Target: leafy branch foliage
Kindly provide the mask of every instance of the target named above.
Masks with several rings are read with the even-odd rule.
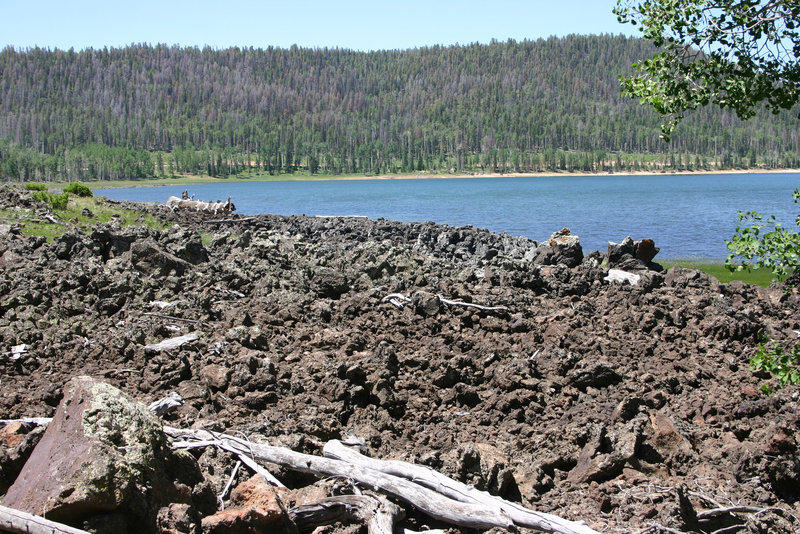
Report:
[[[726,260],[726,265],[731,271],[738,270],[765,268],[769,269],[777,276],[782,279],[800,268],[800,231],[786,228],[771,215],[765,221],[763,216],[754,210],[749,212],[739,212],[739,222],[745,221],[749,224],[745,226],[737,226],[736,233],[730,241],[726,241],[727,248],[731,251]],[[794,202],[800,205],[800,189],[795,189],[793,195]],[[800,229],[800,214],[794,222]],[[735,263],[738,257],[743,259],[739,264]]]
[[[614,13],[620,22],[640,26],[644,37],[661,50],[651,58],[636,64],[637,76],[621,77],[624,93],[650,105],[663,116],[662,135],[667,141],[686,112],[708,104],[733,109],[741,120],[755,116],[758,104],[763,102],[774,113],[793,108],[800,98],[800,3],[795,0],[648,0],[642,3],[632,0],[618,0]]]
[[[750,361],[751,369],[755,371],[765,371],[776,376],[777,382],[776,386],[769,382],[762,384],[761,389],[767,395],[774,390],[781,389],[789,385],[800,385],[800,342],[788,349],[776,342],[770,343],[767,337],[762,335],[760,344],[757,348],[756,354]]]

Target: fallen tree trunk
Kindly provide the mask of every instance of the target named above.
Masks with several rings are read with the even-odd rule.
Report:
[[[351,479],[375,490],[386,493],[410,504],[435,519],[459,526],[485,530],[496,528],[511,530],[522,527],[560,534],[599,534],[582,522],[569,521],[554,515],[534,511],[470,487],[424,466],[398,461],[385,461],[368,458],[350,449],[337,440],[332,440],[322,449],[327,458],[299,453],[286,448],[255,443],[233,436],[197,429],[182,429],[164,426],[164,432],[175,440],[172,447],[186,449],[214,446],[228,451],[242,458],[248,458],[247,464],[255,465],[255,460],[277,464],[297,471],[324,476],[337,476]],[[44,425],[50,421],[45,418],[30,418],[29,421]],[[281,484],[273,478],[275,485]]]
[[[300,532],[309,532],[320,526],[328,525],[341,521],[356,521],[366,526],[369,534],[394,534],[394,523],[404,517],[404,511],[399,507],[385,498],[373,495],[347,495],[327,498],[311,503],[295,506],[288,511],[288,515]]]
[[[432,517],[455,525],[484,530],[497,527],[510,530],[514,529],[513,521],[504,513],[496,507],[490,507],[480,504],[459,502],[407,480],[366,468],[360,468],[342,461],[299,453],[285,448],[253,443],[231,436],[206,431],[164,427],[164,431],[171,437],[187,441],[173,445],[177,448],[192,448],[192,440],[199,440],[208,445],[215,444],[219,446],[224,444],[250,455],[255,459],[288,467],[294,470],[318,475],[347,477],[377,491],[383,492],[407,502]]]
[[[583,523],[569,521],[553,515],[533,511],[472,488],[425,467],[403,462],[385,462],[365,457],[334,440],[324,447],[326,458],[303,454],[283,448],[260,444],[255,444],[233,437],[200,430],[187,430],[164,427],[167,435],[187,441],[173,445],[177,447],[192,447],[192,440],[200,440],[205,445],[211,445],[218,440],[220,447],[239,449],[245,454],[250,453],[255,459],[285,466],[295,470],[319,475],[348,477],[377,491],[381,491],[407,502],[432,517],[456,525],[479,529],[498,527],[511,530],[518,526],[562,534],[598,534]]]
[[[86,531],[78,529],[59,523],[25,512],[11,508],[5,507],[0,505],[0,530],[9,532],[15,534],[90,534]]]
[[[473,503],[496,507],[511,518],[516,526],[536,529],[546,532],[586,534],[596,533],[583,523],[570,521],[554,515],[531,510],[457,481],[425,466],[401,461],[390,461],[371,458],[363,455],[337,440],[331,440],[323,447],[323,454],[327,457],[342,460],[357,466],[364,467],[409,480],[460,502]]]

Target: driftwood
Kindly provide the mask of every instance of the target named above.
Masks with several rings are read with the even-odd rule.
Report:
[[[177,392],[170,392],[168,395],[150,404],[148,408],[151,412],[157,416],[160,416],[169,412],[177,408],[183,404],[184,400]]]
[[[354,465],[379,471],[386,474],[405,478],[457,501],[494,507],[511,518],[516,526],[535,529],[547,532],[591,534],[596,532],[583,523],[570,521],[551,514],[534,511],[479,490],[448,477],[428,467],[401,461],[389,461],[369,458],[335,440],[331,440],[323,447],[323,454],[327,457],[342,460]]]
[[[563,534],[597,534],[585,524],[565,520],[556,516],[536,512],[476,490],[422,466],[400,462],[387,462],[373,461],[347,448],[339,442],[330,442],[325,449],[326,458],[303,454],[288,449],[261,444],[252,444],[238,438],[201,430],[188,430],[165,427],[165,432],[174,438],[182,440],[172,445],[176,447],[191,447],[194,440],[206,446],[223,444],[234,449],[248,450],[256,460],[278,464],[299,471],[319,475],[348,477],[363,485],[382,492],[409,503],[433,518],[460,526],[478,529],[500,528],[512,530],[519,526]],[[390,468],[383,470],[376,469],[374,462],[388,464]]]
[[[255,459],[284,466],[297,471],[319,475],[348,477],[363,485],[405,501],[432,517],[455,525],[484,530],[497,527],[512,530],[514,526],[510,518],[495,507],[489,507],[478,504],[458,502],[412,482],[398,477],[384,474],[368,468],[360,468],[342,461],[299,453],[285,448],[253,443],[234,437],[202,430],[172,428],[164,426],[164,431],[171,437],[183,440],[190,445],[192,440],[198,440],[207,445],[217,445],[217,441],[244,452],[249,451]],[[180,442],[172,446],[183,447]]]
[[[385,498],[377,495],[352,495],[350,496],[339,496],[322,499],[313,503],[296,506],[287,511],[289,516],[300,532],[310,531],[317,527],[327,525],[346,520],[357,521],[367,526],[368,534],[394,534],[394,523],[404,517],[404,510]]]
[[[641,278],[641,276],[637,274],[627,272],[622,270],[614,269],[610,269],[607,276],[603,279],[610,283],[628,283],[633,286],[637,286]]]
[[[399,293],[395,293],[384,296],[381,302],[388,302],[390,303],[399,309],[403,309],[406,303],[411,302],[411,299]]]
[[[205,221],[207,223],[213,224],[230,223],[234,223],[252,221],[258,218],[253,216],[249,217],[230,219],[225,219]]]
[[[455,301],[447,299],[441,295],[437,294],[436,296],[442,304],[450,306],[464,307],[476,309],[483,311],[506,311],[509,309],[504,306],[485,306],[467,302]],[[387,302],[402,310],[406,304],[411,302],[413,300],[400,293],[393,293],[383,297],[381,302]]]
[[[483,311],[507,311],[507,308],[503,306],[484,306],[472,303],[456,301],[449,300],[440,295],[437,295],[439,301],[443,304],[451,306],[456,306],[472,308],[477,309]]]
[[[213,202],[207,202],[193,199],[184,194],[181,198],[170,196],[166,202],[166,205],[174,210],[179,208],[211,213],[215,215],[219,214],[228,215],[237,209],[231,201],[231,197],[228,197],[227,201],[223,202],[219,201]]]
[[[155,313],[149,312],[142,312],[141,315],[144,316],[152,317],[170,320],[195,324],[202,324],[202,321],[190,319]]]
[[[144,351],[150,353],[155,353],[167,350],[178,348],[187,343],[195,341],[200,338],[195,333],[191,333],[186,335],[164,340],[158,343],[145,346]]]
[[[59,523],[25,512],[11,508],[5,507],[0,505],[0,530],[16,534],[90,534],[86,531],[78,529]]]

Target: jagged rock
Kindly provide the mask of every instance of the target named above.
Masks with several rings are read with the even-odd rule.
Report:
[[[201,534],[201,519],[198,513],[191,505],[179,503],[174,503],[159,509],[157,517],[157,525],[159,534]]]
[[[635,242],[636,258],[646,264],[650,263],[658,253],[660,249],[656,247],[653,240],[648,238],[646,238],[639,241]]]
[[[293,525],[287,514],[276,489],[265,481],[261,475],[256,475],[235,488],[232,492],[231,497],[232,506],[211,516],[202,519],[202,534],[250,534],[256,532],[268,532],[278,534],[290,534],[294,532]]]
[[[650,425],[652,431],[647,440],[665,461],[669,465],[677,467],[681,465],[685,465],[697,455],[688,440],[678,431],[675,425],[669,417],[661,411],[650,412]]]
[[[80,524],[87,520],[101,526],[111,520],[119,532],[155,532],[157,511],[170,502],[191,502],[192,494],[188,486],[178,481],[182,479],[200,488],[202,479],[194,463],[194,477],[186,478],[186,454],[181,454],[179,459],[168,447],[159,421],[141,404],[135,402],[116,388],[88,377],[79,377],[70,381],[65,388],[64,396],[43,436],[3,500],[4,505],[70,524]]]
[[[31,423],[19,422],[12,422],[0,428],[0,495],[6,492],[9,487],[17,477],[34,448],[41,438],[44,432],[44,427],[38,426]]]
[[[338,299],[341,295],[349,290],[349,282],[346,276],[340,272],[334,270],[323,266],[314,272],[312,280],[312,286],[316,294],[321,297],[333,299]]]
[[[648,270],[657,271],[662,271],[663,269],[660,265],[652,262],[653,259],[659,251],[652,239],[646,238],[639,241],[634,241],[630,236],[626,236],[622,243],[617,243],[609,241],[606,256],[606,266],[628,271]]]
[[[585,389],[588,387],[602,388],[618,382],[623,378],[613,369],[609,362],[601,361],[594,362],[590,361],[587,365],[580,368],[573,369],[567,376],[567,383],[579,389]]]
[[[155,243],[149,240],[143,241],[136,241],[131,245],[129,253],[132,265],[139,271],[152,276],[159,277],[165,277],[170,274],[174,274],[180,276],[187,271],[190,265],[189,263],[163,250]]]
[[[563,264],[570,268],[580,265],[583,259],[583,252],[578,236],[572,234],[568,228],[563,229],[553,233],[547,241],[542,243],[537,249],[533,258],[533,263],[539,265],[552,265]]]
[[[623,427],[608,431],[605,426],[601,425],[594,435],[581,450],[576,465],[567,475],[567,480],[576,483],[610,479],[619,475],[626,463],[635,457],[640,443],[645,422],[643,417],[632,421]]]
[[[455,460],[458,479],[490,493],[508,498],[518,493],[517,485],[512,470],[508,468],[510,461],[499,449],[489,443],[467,443],[458,448],[450,457]]]

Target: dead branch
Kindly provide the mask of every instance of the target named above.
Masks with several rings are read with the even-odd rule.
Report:
[[[240,467],[241,467],[242,463],[241,461],[237,461],[232,471],[228,481],[226,485],[219,496],[220,505],[220,509],[224,511],[224,499],[227,495],[234,481]]]
[[[123,374],[127,373],[132,374],[140,374],[143,372],[139,369],[127,368],[123,368],[119,369],[108,369],[101,372],[102,376],[107,377],[114,374],[118,373]]]
[[[411,302],[411,299],[399,293],[395,293],[384,296],[381,302],[388,302],[390,303],[399,309],[403,309],[406,303]]]
[[[145,352],[154,353],[178,348],[187,343],[195,341],[200,338],[195,333],[191,333],[186,335],[173,338],[167,339],[155,344],[146,345],[144,349]]]
[[[252,217],[226,219],[216,220],[205,221],[206,223],[215,224],[228,223],[245,222],[255,220],[257,219],[257,217],[251,216]]]
[[[401,461],[391,461],[375,459],[365,456],[335,440],[330,440],[323,449],[325,457],[334,458],[408,480],[460,502],[473,503],[496,508],[511,518],[516,526],[537,529],[542,531],[569,534],[590,534],[596,532],[583,523],[570,521],[551,514],[534,511],[479,490],[448,477],[428,467]]]
[[[446,299],[441,295],[437,295],[439,301],[443,304],[451,306],[456,306],[472,308],[477,309],[483,311],[507,311],[509,308],[502,306],[484,306],[472,303],[456,301]]]
[[[149,312],[142,312],[141,315],[143,316],[154,317],[163,319],[189,323],[196,324],[201,324],[204,322],[197,320],[187,319],[173,316],[155,313]]]
[[[697,519],[699,520],[706,519],[728,514],[739,513],[760,513],[775,509],[755,507],[753,506],[732,506],[730,507],[726,507],[703,511],[697,513]]]
[[[298,528],[300,532],[310,531],[317,527],[327,525],[346,520],[357,521],[367,526],[368,534],[394,534],[394,523],[404,517],[404,511],[399,507],[382,496],[374,495],[349,495],[325,498],[313,503],[304,504],[292,508],[288,511],[288,515]]]
[[[0,530],[16,534],[89,534],[88,532],[46,519],[42,517],[18,510],[0,505]]]
[[[349,477],[366,486],[385,493],[407,502],[432,517],[455,525],[484,530],[495,528],[514,529],[513,521],[502,511],[495,506],[489,507],[481,504],[458,502],[408,480],[337,460],[299,453],[289,449],[261,444],[249,443],[238,438],[201,430],[164,427],[164,431],[171,437],[189,441],[197,439],[206,442],[221,442],[244,452],[249,450],[257,460],[285,466],[298,471],[319,475]],[[593,530],[584,530],[583,532],[595,534]]]

